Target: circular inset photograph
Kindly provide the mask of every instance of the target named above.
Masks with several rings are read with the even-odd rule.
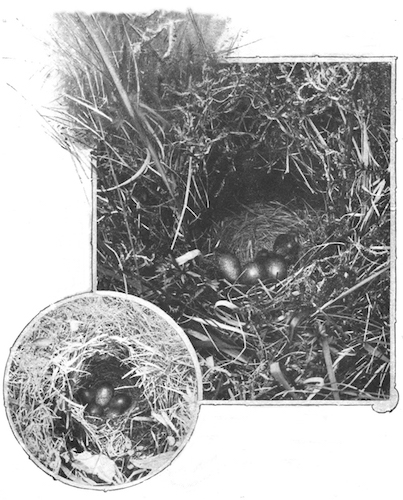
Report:
[[[98,292],[84,294],[65,299],[45,309],[26,326],[11,349],[6,368],[4,393],[7,416],[17,440],[32,460],[43,470],[54,478],[70,485],[84,488],[107,490],[131,486],[163,470],[185,446],[196,424],[202,392],[201,374],[193,347],[181,329],[166,313],[147,301],[117,292]]]

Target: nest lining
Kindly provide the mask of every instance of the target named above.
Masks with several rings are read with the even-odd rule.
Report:
[[[194,363],[187,348],[174,329],[158,314],[142,305],[114,297],[95,296],[79,298],[58,307],[31,323],[21,342],[16,344],[11,353],[7,384],[7,401],[10,420],[24,448],[50,472],[73,481],[94,486],[105,485],[105,481],[75,467],[68,441],[77,438],[77,428],[87,451],[113,459],[116,467],[111,485],[123,484],[142,477],[153,471],[155,463],[142,468],[143,460],[166,456],[167,461],[182,446],[194,423],[197,409],[198,389]],[[137,400],[125,414],[113,420],[94,419],[85,415],[84,406],[75,400],[74,395],[78,388],[106,377],[128,388]],[[69,421],[67,427],[64,421],[66,417]]]
[[[241,212],[224,218],[211,233],[219,246],[229,250],[237,256],[243,264],[254,259],[257,252],[262,249],[272,250],[275,239],[278,235],[291,232],[296,232],[302,239],[306,231],[307,225],[305,221],[308,216],[318,218],[318,212],[313,210],[292,209],[278,202],[272,203],[259,203],[244,207]]]

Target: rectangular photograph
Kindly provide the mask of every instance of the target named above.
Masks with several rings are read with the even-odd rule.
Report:
[[[394,184],[395,180],[394,125],[395,60],[391,58],[282,58],[242,58],[242,34],[229,31],[228,20],[202,14],[157,11],[151,14],[57,14],[54,45],[60,82],[59,133],[64,135],[65,144],[84,145],[90,149],[94,188],[94,287],[98,290],[123,292],[146,300],[161,308],[183,329],[196,350],[203,377],[203,399],[224,402],[367,404],[386,403],[394,397]]]

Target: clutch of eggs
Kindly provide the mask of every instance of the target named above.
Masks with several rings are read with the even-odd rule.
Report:
[[[241,282],[248,285],[254,285],[260,280],[279,281],[283,280],[287,275],[287,265],[286,261],[283,257],[265,249],[262,249],[257,253],[254,261],[247,263],[240,277]]]

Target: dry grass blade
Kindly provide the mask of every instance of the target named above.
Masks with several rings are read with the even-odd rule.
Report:
[[[133,122],[133,124],[144,145],[150,153],[163,180],[170,194],[173,201],[176,202],[175,196],[158,156],[147,134],[144,129],[144,126],[149,127],[139,108],[135,109],[130,100],[127,93],[122,84],[116,69],[109,56],[97,32],[96,28],[82,16],[80,16],[81,21],[89,32],[97,48],[108,71],[111,76],[125,108]]]
[[[138,170],[135,174],[125,181],[124,181],[116,186],[100,190],[102,192],[109,192],[120,189],[125,186],[126,186],[131,183],[134,183],[147,169],[149,167],[150,159],[151,158],[148,149],[147,152],[147,156],[143,164]]]
[[[171,250],[173,250],[178,237],[180,233],[182,224],[184,219],[185,213],[188,208],[189,195],[190,191],[193,170],[192,165],[192,159],[190,158],[189,160],[188,173],[186,185],[185,195],[181,212],[178,223],[173,240],[171,246]]]
[[[301,399],[299,394],[295,393],[294,390],[287,380],[282,371],[278,362],[277,362],[270,364],[270,372],[271,374],[280,386],[284,388],[290,394],[293,399]]]
[[[338,390],[338,386],[335,374],[333,367],[333,364],[330,351],[329,340],[328,340],[325,327],[323,323],[319,323],[318,327],[321,338],[323,353],[324,358],[332,392],[333,398],[336,400],[340,400],[340,395]]]

